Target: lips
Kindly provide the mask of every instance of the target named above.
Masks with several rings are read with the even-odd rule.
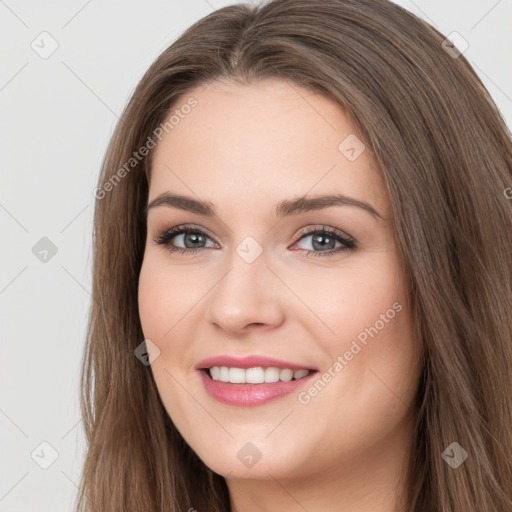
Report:
[[[195,367],[205,390],[211,398],[224,404],[241,407],[252,407],[268,403],[298,391],[317,373],[316,369],[292,362],[263,356],[254,355],[241,358],[230,356],[218,356],[205,359],[199,362]],[[251,372],[260,373],[264,370],[269,370],[274,373],[281,369],[281,376],[288,375],[284,380],[275,380],[275,382],[252,383],[237,380],[225,382],[219,379],[218,372],[227,370],[231,372],[236,371],[236,375],[244,372],[248,376]],[[213,368],[215,375],[214,380],[211,375]],[[301,378],[292,378],[291,374]]]
[[[307,370],[316,371],[318,369],[291,362],[268,357],[264,356],[254,355],[239,358],[227,355],[223,355],[219,356],[216,356],[205,359],[196,364],[195,369],[208,369],[215,366],[220,367],[240,368],[269,367],[274,367],[282,369],[301,370]]]

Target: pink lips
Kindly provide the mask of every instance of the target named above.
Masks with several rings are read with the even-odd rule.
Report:
[[[195,369],[201,369],[210,368],[214,366],[221,366],[241,368],[266,367],[275,367],[283,369],[301,370],[304,369],[310,370],[312,368],[285,361],[263,356],[252,355],[241,358],[225,355],[221,355],[205,359],[196,364]]]
[[[229,356],[217,356],[202,360],[195,367],[206,391],[213,399],[225,404],[242,407],[252,407],[265,404],[295,392],[305,385],[318,372],[311,368],[293,363],[262,356],[251,356],[240,358]],[[214,366],[221,366],[241,368],[264,367],[274,367],[283,369],[302,370],[311,370],[311,373],[302,379],[285,382],[281,381],[273,383],[249,384],[236,384],[212,380],[206,369]]]

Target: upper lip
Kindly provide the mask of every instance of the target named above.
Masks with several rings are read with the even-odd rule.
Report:
[[[202,360],[195,365],[195,369],[205,369],[217,366],[221,367],[222,366],[236,368],[245,368],[243,369],[258,367],[276,367],[281,369],[304,370],[313,370],[313,368],[292,362],[280,360],[269,357],[257,355],[252,355],[240,358],[227,355],[220,355],[218,356],[210,357]]]

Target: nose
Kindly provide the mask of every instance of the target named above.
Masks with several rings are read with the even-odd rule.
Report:
[[[256,329],[272,329],[278,327],[284,320],[285,305],[283,303],[284,286],[268,266],[263,253],[252,263],[247,262],[235,252],[230,261],[231,265],[207,296],[209,301],[207,312],[208,321],[229,334],[234,335],[246,333]]]

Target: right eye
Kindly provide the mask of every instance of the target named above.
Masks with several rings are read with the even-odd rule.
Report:
[[[206,239],[211,238],[200,229],[187,226],[178,226],[161,232],[158,236],[153,239],[154,243],[165,246],[170,253],[177,251],[182,254],[192,254],[206,247],[186,247],[189,244],[200,244],[204,243]],[[180,247],[176,247],[172,240],[180,236],[183,236],[181,244],[185,244],[185,248]]]

